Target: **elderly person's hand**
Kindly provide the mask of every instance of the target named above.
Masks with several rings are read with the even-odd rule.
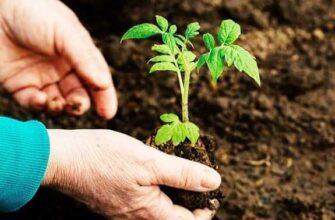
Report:
[[[23,106],[35,109],[45,109],[54,113],[61,112],[64,108],[71,115],[81,115],[90,108],[90,95],[93,99],[98,113],[101,117],[109,119],[115,115],[117,107],[117,100],[109,69],[102,55],[94,44],[90,35],[81,24],[74,13],[58,0],[0,0],[0,83],[8,92],[12,93],[15,99]]]
[[[120,133],[106,130],[76,130],[72,131],[60,130],[49,130],[51,145],[50,161],[44,181],[44,185],[53,187],[85,203],[94,210],[112,219],[133,220],[207,220],[212,218],[212,212],[206,209],[202,210],[196,210],[192,212],[180,206],[174,204],[160,189],[159,185],[163,185],[195,191],[204,192],[218,188],[221,181],[220,175],[214,170],[201,164],[165,154],[148,146],[137,140]]]

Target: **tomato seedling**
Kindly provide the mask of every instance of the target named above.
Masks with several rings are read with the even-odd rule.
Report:
[[[196,144],[200,136],[200,132],[198,126],[189,121],[188,104],[191,75],[195,70],[199,71],[203,66],[207,65],[212,79],[215,84],[223,74],[226,66],[235,66],[240,72],[244,72],[256,82],[260,86],[261,84],[259,72],[256,60],[248,51],[234,43],[239,37],[241,33],[241,26],[232,20],[226,20],[222,21],[216,40],[212,34],[208,33],[203,35],[203,40],[208,52],[200,55],[199,58],[190,50],[194,48],[192,43],[192,39],[199,35],[200,26],[197,21],[188,25],[183,35],[177,34],[177,25],[170,25],[167,19],[161,16],[156,16],[156,24],[146,23],[137,25],[128,30],[123,36],[121,41],[132,39],[144,39],[158,35],[160,35],[162,43],[153,45],[151,49],[159,54],[148,61],[153,64],[149,73],[164,71],[168,71],[176,73],[178,80],[181,93],[182,109],[182,120],[176,114],[170,113],[161,115],[160,118],[166,124],[160,127],[155,137],[155,144],[160,145],[172,141],[173,145],[178,145],[187,140],[189,140],[193,145]]]

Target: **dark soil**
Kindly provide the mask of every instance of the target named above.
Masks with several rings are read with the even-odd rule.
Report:
[[[205,133],[213,135],[218,144],[218,149],[215,153],[223,183],[221,187],[225,195],[222,208],[217,215],[216,219],[229,219],[328,220],[335,219],[335,4],[334,0],[174,0],[126,0],[122,1],[94,0],[67,0],[68,4],[76,10],[86,25],[94,35],[113,71],[113,75],[119,94],[120,107],[117,117],[109,122],[102,121],[92,112],[79,119],[65,116],[49,116],[43,113],[32,113],[21,109],[6,94],[2,93],[0,103],[0,114],[23,119],[35,118],[44,121],[49,128],[108,128],[120,131],[143,140],[160,124],[158,116],[166,112],[179,112],[179,93],[176,78],[172,75],[162,73],[148,76],[147,60],[152,54],[149,41],[119,43],[121,34],[133,24],[146,21],[152,21],[155,14],[167,16],[172,22],[183,25],[195,20],[200,22],[204,31],[214,31],[223,18],[232,18],[241,24],[244,33],[239,42],[257,56],[262,76],[263,86],[259,89],[246,77],[234,70],[229,70],[219,83],[217,89],[211,88],[206,71],[194,75],[190,100],[191,119],[200,126]],[[0,219],[100,219],[83,206],[60,194],[47,190],[42,190],[35,199],[21,211],[13,214],[1,215]]]
[[[145,143],[150,146],[168,154],[204,164],[214,169],[218,170],[218,165],[214,154],[217,148],[214,141],[211,137],[207,136],[202,136],[194,147],[189,142],[185,142],[177,146],[175,146],[170,142],[166,144],[157,146],[154,141],[155,137],[153,134]],[[215,191],[203,193],[194,192],[172,188],[171,187],[161,186],[162,190],[170,197],[175,204],[180,205],[187,208],[191,210],[207,208],[211,210],[217,210],[222,202],[224,197],[222,192],[219,189]]]

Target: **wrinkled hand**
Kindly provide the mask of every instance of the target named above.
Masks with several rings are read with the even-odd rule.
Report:
[[[191,211],[175,204],[160,190],[159,185],[167,185],[173,187],[202,192],[217,189],[221,181],[220,175],[214,170],[201,164],[165,154],[145,145],[139,141],[123,134],[106,130],[76,130],[72,131],[60,130],[48,130],[51,142],[51,155],[46,176],[44,180],[44,185],[55,188],[83,202],[96,211],[111,219],[134,220],[207,220],[212,218],[212,212],[207,209]]]
[[[90,94],[95,102],[97,113],[104,118],[112,118],[115,114],[117,106],[116,94],[107,65],[102,55],[94,44],[90,35],[81,24],[75,14],[58,0],[36,0],[32,1],[22,0],[0,0],[0,82],[5,89],[13,94],[14,98],[23,106],[35,109],[45,109],[54,113],[61,112],[64,108],[71,115],[81,115],[90,108]]]

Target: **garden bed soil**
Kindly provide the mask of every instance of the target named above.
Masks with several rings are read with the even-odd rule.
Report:
[[[335,2],[330,0],[311,0],[307,1],[293,0],[282,1],[278,0],[146,0],[142,1],[130,0],[123,1],[93,0],[65,0],[75,10],[94,36],[110,65],[119,95],[120,108],[116,118],[109,122],[101,121],[93,111],[79,119],[65,115],[51,116],[41,113],[32,113],[21,108],[5,93],[1,91],[0,114],[25,120],[33,118],[41,120],[50,128],[105,128],[117,130],[143,140],[150,136],[150,132],[160,125],[159,115],[166,112],[179,112],[179,93],[176,79],[173,75],[163,73],[148,75],[147,59],[153,54],[149,49],[152,42],[134,42],[130,41],[120,45],[120,36],[127,29],[136,23],[153,20],[155,14],[159,14],[167,17],[173,22],[182,26],[194,20],[200,21],[204,31],[214,31],[222,19],[231,18],[242,24],[243,34],[239,43],[247,48],[257,57],[262,77],[263,86],[259,88],[252,84],[251,80],[234,70],[228,70],[216,88],[210,86],[208,75],[205,71],[194,75],[190,93],[190,117],[205,133],[213,135],[218,144],[218,148],[215,152],[223,182],[221,188],[225,195],[222,207],[217,214],[216,219],[271,219],[300,220],[319,219],[326,220],[335,219],[335,26]],[[47,219],[54,220],[77,219],[102,219],[80,204],[56,192],[42,188],[33,201],[20,211],[12,214],[0,215],[0,219],[12,220],[17,219]]]

